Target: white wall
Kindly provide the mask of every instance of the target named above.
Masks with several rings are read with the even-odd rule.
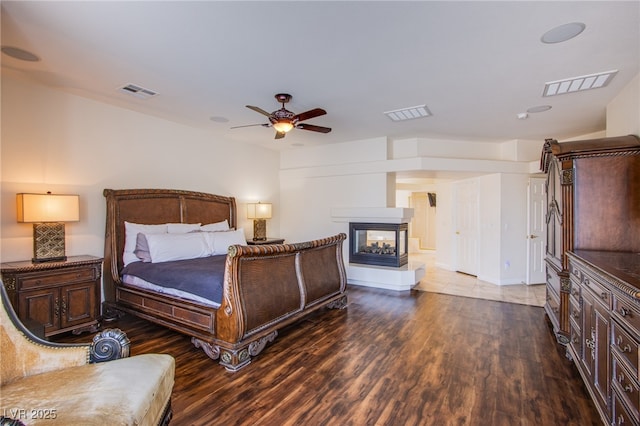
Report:
[[[378,171],[365,166],[373,162],[385,162],[387,154],[387,142],[385,137],[376,139],[283,151],[280,158],[284,168],[280,173],[280,200],[282,207],[281,236],[289,241],[303,241],[328,236],[341,232],[348,233],[348,223],[333,222],[331,218],[331,209],[336,208],[363,207],[388,207],[388,179],[386,171]],[[361,153],[365,161],[357,162]]]
[[[89,254],[103,256],[105,221],[105,204],[102,192],[104,188],[120,189],[133,188],[162,188],[192,190],[237,197],[239,226],[244,226],[247,237],[252,237],[252,222],[246,219],[246,202],[274,202],[274,217],[267,224],[270,233],[279,234],[281,208],[279,202],[279,154],[273,151],[214,139],[207,132],[153,117],[118,108],[2,75],[1,184],[0,260],[6,261],[32,258],[32,225],[16,223],[15,194],[21,192],[75,193],[80,195],[80,222],[67,224],[67,255]]]
[[[622,136],[632,134],[640,136],[640,73],[607,105],[607,128],[606,133],[608,137],[617,136]]]

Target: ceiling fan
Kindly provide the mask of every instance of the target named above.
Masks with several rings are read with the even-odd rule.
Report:
[[[285,109],[285,103],[288,103],[293,97],[289,94],[280,93],[275,95],[276,100],[282,104],[282,108],[270,113],[258,107],[250,105],[246,105],[246,107],[268,117],[269,123],[247,125],[231,127],[235,128],[255,126],[272,127],[276,130],[275,139],[280,139],[285,137],[286,133],[294,128],[299,129],[313,131],[323,133],[327,133],[331,132],[331,128],[302,123],[300,122],[320,116],[325,115],[326,111],[320,108],[316,108],[299,114],[294,113]]]

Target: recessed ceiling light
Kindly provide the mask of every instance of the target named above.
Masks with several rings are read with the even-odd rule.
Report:
[[[425,105],[418,105],[420,106],[409,107],[391,111],[383,112],[393,121],[403,121],[407,120],[427,117],[431,115],[431,113]]]
[[[527,111],[529,113],[538,113],[547,111],[551,109],[553,107],[549,105],[539,105],[541,106],[536,106],[528,108]]]
[[[613,70],[604,72],[554,81],[545,83],[543,95],[545,97],[599,88],[606,87],[617,73],[617,70]]]
[[[5,54],[16,59],[26,61],[32,62],[36,62],[40,60],[40,58],[34,54],[25,50],[15,47],[6,46],[2,46],[0,50]]]
[[[586,27],[585,23],[575,22],[573,23],[563,24],[548,31],[542,35],[541,40],[544,43],[550,44],[563,42],[573,38],[583,32]]]

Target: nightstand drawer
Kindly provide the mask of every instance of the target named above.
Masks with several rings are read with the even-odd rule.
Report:
[[[80,268],[60,271],[50,271],[45,274],[39,273],[32,276],[18,277],[19,286],[23,289],[28,289],[37,288],[45,286],[60,285],[76,282],[89,281],[96,279],[95,269],[91,267]]]

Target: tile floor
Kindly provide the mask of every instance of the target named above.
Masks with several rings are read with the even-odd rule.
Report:
[[[431,292],[460,296],[492,300],[536,306],[545,306],[545,285],[526,285],[522,284],[501,286],[480,280],[472,276],[435,267],[435,253],[426,252],[418,254],[411,253],[409,257],[410,261],[420,261],[426,263],[426,274],[420,282],[414,289]]]

